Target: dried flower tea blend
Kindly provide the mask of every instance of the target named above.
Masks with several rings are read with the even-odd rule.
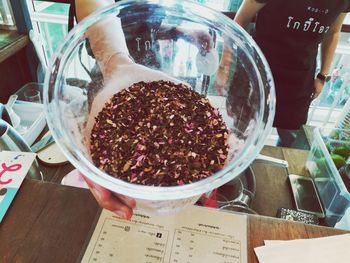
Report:
[[[131,183],[155,186],[173,186],[191,183],[208,177],[222,168],[227,158],[228,150],[227,140],[228,136],[228,130],[217,109],[213,108],[205,97],[193,91],[183,84],[178,84],[168,81],[155,81],[151,82],[138,82],[114,95],[98,115],[91,133],[91,156],[95,165],[110,175]]]

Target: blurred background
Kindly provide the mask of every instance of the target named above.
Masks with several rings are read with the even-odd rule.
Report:
[[[16,2],[23,2],[18,0],[0,0],[0,28],[23,28],[28,31],[32,30],[31,38],[34,45],[36,55],[39,59],[39,69],[36,70],[37,82],[43,82],[45,70],[51,57],[68,32],[69,0],[44,1],[22,0],[27,3],[26,9],[20,10],[12,10]],[[312,102],[309,112],[308,125],[319,127],[333,127],[339,118],[343,110],[350,111],[350,102],[346,104],[350,96],[350,16],[348,15],[345,22],[333,62],[331,73],[331,79],[326,85],[320,97]],[[191,80],[197,79],[195,66],[196,47],[182,40],[177,41],[176,43],[170,40],[161,40],[160,45],[163,66],[172,64],[176,66],[167,69],[170,74],[187,81],[191,84]],[[232,18],[242,2],[242,0],[197,0],[199,3],[223,12]],[[82,54],[81,61],[77,61],[74,67],[71,68],[72,72],[80,71],[83,80],[85,72],[82,67],[81,62],[86,63],[93,63],[87,54]],[[215,95],[217,91],[211,77],[206,84],[207,93]],[[277,138],[277,134],[273,132],[266,144],[274,145]],[[219,50],[222,40],[218,37],[215,42]],[[18,19],[19,14],[25,19]],[[178,50],[185,50],[188,52],[178,52]]]

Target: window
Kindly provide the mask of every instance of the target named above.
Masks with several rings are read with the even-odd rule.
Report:
[[[339,118],[344,107],[350,96],[350,33],[342,32],[333,61],[330,73],[332,78],[325,85],[322,92],[318,98],[312,102],[309,112],[308,124],[319,127],[326,126],[334,126]]]
[[[56,3],[43,1],[37,1],[27,0],[28,7],[33,26],[33,30],[38,34],[40,34],[42,40],[42,50],[41,51],[44,58],[48,61],[57,48],[63,40],[63,39],[68,32],[68,20],[69,4]]]
[[[15,29],[15,23],[13,17],[12,11],[9,2],[9,0],[0,0],[0,28],[9,29]]]
[[[212,8],[221,11],[227,11],[236,12],[240,6],[243,1],[244,0],[197,0],[197,2]]]

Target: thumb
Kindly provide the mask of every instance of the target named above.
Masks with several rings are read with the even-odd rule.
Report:
[[[103,187],[97,184],[85,176],[81,174],[88,186],[94,196],[98,202],[103,202],[103,200],[106,200],[110,198],[111,194],[111,192]]]

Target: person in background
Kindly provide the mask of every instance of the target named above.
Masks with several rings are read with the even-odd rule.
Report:
[[[97,63],[103,79],[103,86],[94,97],[90,109],[90,114],[86,126],[85,137],[90,139],[90,134],[94,123],[94,119],[101,110],[106,101],[116,93],[121,90],[127,88],[133,84],[142,81],[147,81],[168,80],[176,83],[180,82],[160,71],[141,65],[143,56],[153,57],[152,52],[153,45],[149,46],[148,41],[143,49],[140,41],[146,37],[145,31],[139,39],[128,39],[127,32],[124,32],[122,26],[123,21],[118,17],[111,17],[90,27],[85,34],[89,41],[89,47]],[[82,175],[87,183],[92,193],[100,206],[113,212],[122,218],[131,219],[136,203],[134,199],[118,194],[112,192],[95,183]],[[159,28],[158,35],[158,39],[174,38],[181,37],[194,43],[198,46],[200,52],[204,52],[209,51],[212,46],[210,35],[202,31],[192,31],[175,27],[169,28],[159,26],[159,20],[158,23]],[[114,0],[75,0],[75,8],[77,20],[80,21],[95,11],[113,4]]]
[[[137,13],[134,12],[135,6],[131,4],[123,7],[120,12],[120,22],[123,27],[123,33],[128,51],[134,62],[155,69],[163,69],[163,71],[170,66],[163,63],[167,58],[162,58],[160,51],[160,40],[167,40],[174,41],[181,39],[195,45],[202,54],[206,54],[213,46],[213,42],[209,33],[202,30],[195,30],[188,27],[169,25],[166,24],[166,11],[155,4],[141,5],[137,6]],[[104,86],[104,79],[101,74],[101,70],[99,63],[95,63],[93,70],[87,70],[87,74],[91,77],[92,80],[89,85],[88,94],[89,106],[96,95]],[[77,13],[77,8],[87,10],[93,1],[89,0],[85,2],[85,6],[77,5],[81,1],[71,0],[69,20],[69,30],[74,26],[74,20],[79,21],[86,16],[80,17]],[[87,52],[91,57],[95,57],[88,40],[86,47]],[[142,23],[134,21],[140,21],[138,16],[143,13],[152,14],[147,16]],[[121,0],[109,0],[104,7],[120,1]],[[114,34],[112,27],[107,34]],[[177,8],[181,8],[180,4]],[[84,64],[82,68],[86,68]]]
[[[158,57],[160,48],[159,44],[159,40],[173,40],[182,39],[196,45],[201,53],[205,54],[207,52],[212,48],[213,43],[210,35],[202,30],[195,30],[179,26],[170,26],[163,22],[166,18],[166,11],[155,4],[150,4],[146,7],[142,5],[138,7],[138,14],[134,14],[132,5],[127,6],[122,9],[120,13],[121,20],[121,24],[127,24],[128,26],[123,28],[125,38],[130,54],[135,62],[152,68],[159,69],[163,66],[161,64],[162,58]],[[76,11],[76,0],[71,0],[71,6],[69,19],[70,29],[73,27],[74,19],[80,21]],[[138,16],[141,12],[152,13],[152,16],[147,17],[144,23],[141,24],[133,22],[138,20]],[[120,0],[108,1],[108,5],[112,4],[116,2],[120,2]],[[88,47],[89,54],[93,56],[91,49]],[[87,1],[88,6],[90,1]]]
[[[318,1],[310,0],[297,0],[293,1],[275,0],[244,0],[235,17],[234,21],[246,29],[256,16],[256,25],[253,37],[265,55],[272,71],[276,89],[276,113],[273,125],[277,128],[279,137],[278,146],[290,147],[295,139],[298,130],[307,120],[308,111],[311,101],[319,95],[325,83],[329,78],[330,68],[338,41],[343,21],[346,15],[350,10],[350,0],[322,0]],[[320,71],[316,73],[316,59],[320,43],[320,56],[321,60]]]

